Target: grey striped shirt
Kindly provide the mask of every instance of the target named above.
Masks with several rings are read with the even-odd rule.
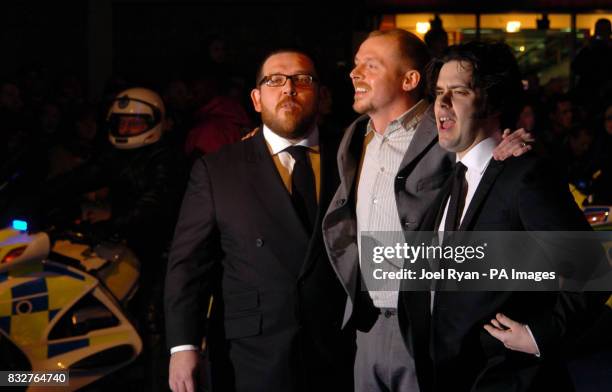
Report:
[[[417,125],[428,106],[427,101],[421,100],[409,110],[390,123],[382,135],[374,130],[372,120],[367,124],[366,139],[360,169],[358,181],[356,211],[357,218],[358,240],[362,270],[372,270],[365,267],[364,263],[373,263],[371,257],[364,259],[361,254],[361,236],[369,232],[378,232],[367,234],[372,236],[376,242],[384,246],[394,246],[399,242],[403,242],[402,229],[395,199],[394,182],[401,163],[414,135]],[[370,289],[369,293],[375,305],[380,308],[397,308],[400,280],[387,280],[382,285],[378,284],[375,291]],[[385,271],[397,271],[401,267],[384,260],[377,268],[381,268]],[[373,277],[364,277],[366,284]]]

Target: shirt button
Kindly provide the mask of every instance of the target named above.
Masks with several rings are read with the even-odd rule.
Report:
[[[262,247],[264,243],[263,239],[261,238],[257,238],[255,242],[257,247]]]
[[[373,199],[373,204],[377,204],[378,203],[378,199],[376,198]]]

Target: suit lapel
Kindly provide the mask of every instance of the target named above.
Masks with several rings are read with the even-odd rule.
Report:
[[[258,209],[255,213],[259,217],[257,225],[265,239],[279,241],[269,247],[289,269],[297,276],[302,265],[308,244],[309,238],[293,206],[289,194],[284,185],[270,154],[262,132],[258,133],[245,143],[245,155],[247,162],[247,178],[252,192],[256,199],[253,208]]]
[[[338,170],[340,174],[341,188],[345,197],[350,197],[355,180],[361,152],[363,145],[363,134],[365,134],[365,124],[362,128],[359,123],[345,131],[347,134],[345,137],[347,142],[345,146],[339,146],[340,153],[338,159]]]
[[[437,141],[437,134],[432,105],[422,113],[421,118],[418,124],[411,142],[403,158],[398,171],[400,173],[425,151],[430,144]]]
[[[323,238],[332,266],[350,298],[343,322],[343,327],[351,314],[357,288],[359,271],[358,266],[357,232],[353,190],[357,168],[363,144],[366,125],[369,117],[365,115],[359,118],[350,126],[346,129],[338,150],[338,168],[340,185],[330,202],[329,208],[323,218]]]
[[[473,222],[477,216],[481,204],[485,201],[488,194],[497,177],[501,172],[504,166],[503,162],[492,159],[484,174],[472,199],[460,226],[459,230],[464,231],[472,227]]]

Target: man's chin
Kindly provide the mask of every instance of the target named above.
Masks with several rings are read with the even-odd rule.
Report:
[[[363,102],[357,101],[355,101],[353,105],[353,109],[356,113],[360,114],[364,114],[369,112],[369,108],[368,105]]]
[[[458,147],[456,142],[452,140],[448,140],[440,138],[439,139],[439,145],[445,150],[451,152],[457,152],[457,147]]]
[[[308,132],[311,127],[302,124],[297,122],[285,122],[282,124],[276,124],[275,128],[269,127],[273,132],[282,137],[288,139],[299,139],[305,136]]]

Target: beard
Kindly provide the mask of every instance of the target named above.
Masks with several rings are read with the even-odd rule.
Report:
[[[275,134],[287,139],[297,139],[301,138],[307,134],[315,123],[316,117],[315,104],[313,107],[304,109],[304,107],[296,102],[292,99],[285,99],[277,104],[274,111],[264,108],[262,110],[261,115],[263,123],[269,127]],[[291,111],[284,111],[281,106],[290,101],[299,106],[299,109],[295,108]]]

